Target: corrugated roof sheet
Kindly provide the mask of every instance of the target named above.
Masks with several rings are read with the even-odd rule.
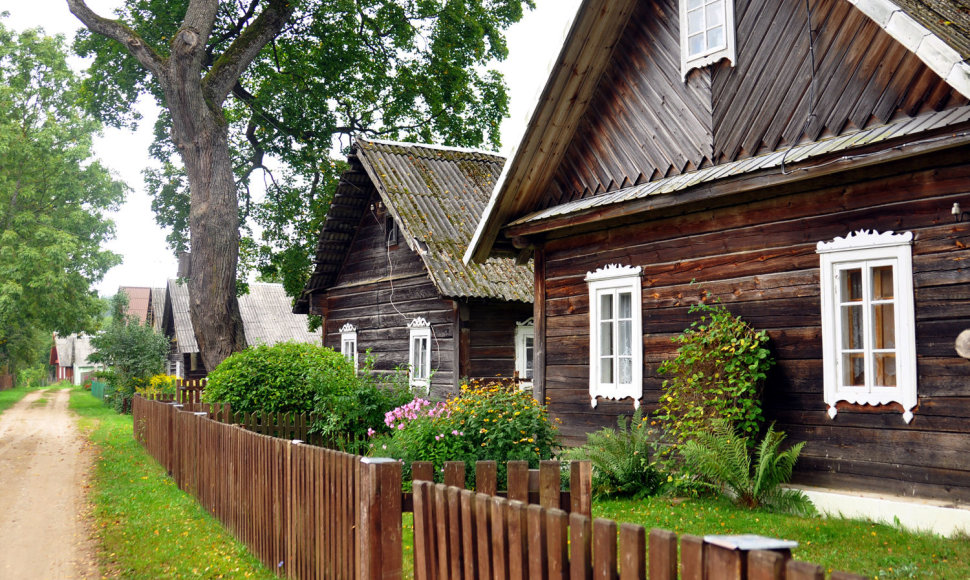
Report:
[[[814,158],[855,148],[970,121],[970,105],[959,108],[925,114],[850,134],[799,145],[783,152],[774,152],[756,157],[710,167],[684,174],[566,203],[529,214],[509,224],[513,226],[577,213],[594,208],[655,196],[674,193],[700,184],[782,166],[783,159],[786,165],[792,165]]]
[[[411,248],[421,256],[435,285],[443,296],[463,298],[489,298],[530,303],[533,299],[533,270],[531,266],[516,266],[513,259],[491,259],[483,264],[463,265],[462,258],[504,164],[505,158],[489,152],[436,146],[360,139],[358,143],[358,152],[361,162],[381,196],[398,222]]]
[[[469,149],[375,140],[358,139],[355,150],[348,160],[352,167],[343,174],[320,236],[314,273],[297,305],[297,311],[306,312],[309,294],[332,286],[347,253],[365,207],[375,189],[397,222],[409,247],[421,257],[434,284],[443,296],[455,298],[489,298],[530,303],[533,298],[533,266],[516,266],[512,259],[494,258],[483,264],[463,265],[462,257],[506,159],[493,153]]]
[[[129,316],[134,316],[138,319],[139,323],[144,324],[147,319],[150,306],[150,302],[152,289],[147,287],[127,287],[123,286],[119,288],[119,292],[124,292],[128,297],[128,310],[127,312]]]
[[[73,366],[73,342],[75,335],[71,335],[66,337],[55,336],[55,346],[58,358],[58,365],[62,367],[68,367]]]
[[[153,314],[153,326],[157,329],[161,328],[164,315],[165,299],[166,288],[152,288],[151,295],[151,306]]]
[[[270,345],[287,341],[294,341],[315,344],[320,344],[320,335],[307,331],[307,316],[291,313],[291,300],[286,294],[281,284],[251,283],[249,293],[239,298],[239,304],[247,345],[266,344]],[[188,285],[178,284],[177,280],[168,280],[168,293],[172,302],[173,323],[177,352],[182,353],[193,353],[199,351],[189,313],[189,296]]]

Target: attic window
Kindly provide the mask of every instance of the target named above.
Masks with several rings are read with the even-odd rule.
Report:
[[[391,215],[385,215],[385,231],[387,234],[387,246],[390,247],[395,246],[399,244],[399,229],[396,222]]]
[[[733,0],[680,0],[681,73],[685,78],[692,69],[715,63],[726,58],[733,64],[735,60],[735,25]]]

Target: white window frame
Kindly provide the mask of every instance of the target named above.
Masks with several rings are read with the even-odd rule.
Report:
[[[694,55],[689,55],[688,26],[688,0],[679,0],[681,60],[681,74],[685,79],[691,70],[712,64],[727,58],[733,67],[736,60],[736,37],[735,32],[736,24],[735,19],[734,0],[700,0],[702,4],[701,11],[706,10],[707,5],[719,1],[723,2],[724,41],[722,45],[709,48]],[[705,17],[705,39],[708,30]]]
[[[408,323],[409,333],[409,384],[412,389],[422,389],[426,391],[430,391],[431,367],[431,327],[429,322],[422,317],[417,317]],[[416,347],[417,341],[424,341],[426,346],[420,361],[421,353]]]
[[[356,372],[358,368],[357,329],[354,325],[348,323],[340,328],[340,333],[341,353],[344,357],[350,359]]]
[[[596,408],[599,398],[618,400],[629,397],[633,399],[634,408],[639,408],[642,395],[642,376],[643,356],[642,339],[641,268],[612,264],[599,269],[594,272],[588,272],[585,279],[589,288],[590,319],[589,368],[589,390],[591,407]],[[630,384],[621,384],[615,381],[619,375],[619,369],[615,367],[613,371],[614,383],[601,383],[601,358],[599,354],[601,318],[599,298],[605,294],[617,295],[629,291],[631,295],[631,334],[632,380]],[[613,332],[618,333],[619,326],[614,323]],[[614,366],[618,361],[620,356],[614,355]],[[619,341],[614,338],[614,350]]]
[[[824,400],[828,407],[828,415],[833,419],[836,415],[838,402],[873,406],[897,403],[903,407],[903,419],[908,424],[913,418],[913,410],[917,404],[917,381],[912,254],[913,232],[895,234],[891,231],[882,233],[861,230],[829,242],[818,242],[817,249],[820,259]],[[896,385],[890,387],[874,385],[874,372],[871,361],[874,355],[870,307],[869,276],[863,276],[863,336],[866,386],[842,386],[842,363],[840,352],[842,321],[840,314],[840,272],[861,267],[867,273],[872,267],[893,265],[894,290],[893,294]]]
[[[524,321],[516,323],[515,332],[515,369],[518,374],[520,380],[519,385],[521,389],[527,389],[532,388],[535,371],[534,357],[535,349],[535,336],[534,317],[530,317]],[[528,368],[529,358],[527,341],[532,338],[532,376],[528,376]]]

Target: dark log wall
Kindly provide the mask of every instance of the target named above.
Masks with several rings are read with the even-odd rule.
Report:
[[[768,416],[795,441],[807,441],[797,471],[800,482],[948,498],[970,501],[970,362],[956,356],[953,340],[970,322],[970,223],[956,223],[949,211],[955,200],[970,207],[970,147],[947,154],[848,173],[820,181],[764,192],[756,198],[711,203],[628,225],[603,224],[600,230],[548,240],[540,251],[545,261],[546,391],[553,413],[564,421],[563,434],[575,443],[589,430],[615,424],[616,413],[633,413],[632,401],[602,401],[592,410],[588,398],[589,308],[585,273],[611,263],[643,267],[644,405],[654,410],[661,389],[658,364],[675,353],[671,340],[692,321],[687,309],[705,289],[756,328],[768,330],[777,362],[766,387],[765,403]],[[919,406],[910,425],[904,422],[899,409],[842,409],[834,420],[827,417],[822,388],[818,242],[861,229],[912,231],[917,332]]]
[[[363,353],[368,347],[377,358],[376,370],[389,373],[399,366],[406,366],[409,361],[409,321],[422,316],[432,324],[432,395],[442,399],[454,391],[457,379],[454,349],[455,320],[458,314],[455,302],[441,297],[428,276],[423,261],[406,245],[403,232],[398,245],[388,248],[385,242],[384,217],[375,194],[369,205],[376,209],[366,210],[334,287],[327,292],[316,295],[312,298],[325,312],[324,345],[340,351],[340,328],[347,323],[357,326],[358,351],[363,365]]]
[[[512,377],[515,370],[515,335],[516,323],[524,321],[533,316],[532,304],[513,302],[487,301],[474,301],[467,306],[468,319],[462,321],[462,330],[463,338],[462,351],[467,353],[467,362],[462,367],[462,376],[475,378],[504,377]]]
[[[672,0],[639,3],[603,80],[543,203],[543,207],[750,156],[781,149],[801,141],[850,132],[898,118],[968,103],[921,61],[845,0],[810,0],[815,41],[814,90],[807,13],[804,2],[780,2],[776,0],[736,0],[737,60],[733,68],[725,62],[691,72],[686,83],[680,75],[677,4]]]

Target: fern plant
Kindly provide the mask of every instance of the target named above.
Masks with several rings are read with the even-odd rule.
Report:
[[[748,508],[763,508],[775,511],[804,515],[814,513],[814,506],[802,491],[782,488],[781,484],[786,483],[791,477],[794,465],[805,443],[801,442],[782,452],[781,446],[786,436],[771,425],[761,442],[756,446],[752,456],[747,438],[738,435],[727,420],[719,420],[714,423],[713,432],[699,434],[698,438],[687,442],[680,448],[686,463],[705,480],[708,486],[730,497],[737,505]]]
[[[593,493],[599,497],[608,496],[641,498],[657,494],[663,484],[663,477],[651,458],[654,436],[639,408],[631,419],[624,416],[618,418],[617,429],[605,428],[587,435],[587,443],[583,446],[572,450],[569,454],[572,458],[590,460],[593,473]]]

